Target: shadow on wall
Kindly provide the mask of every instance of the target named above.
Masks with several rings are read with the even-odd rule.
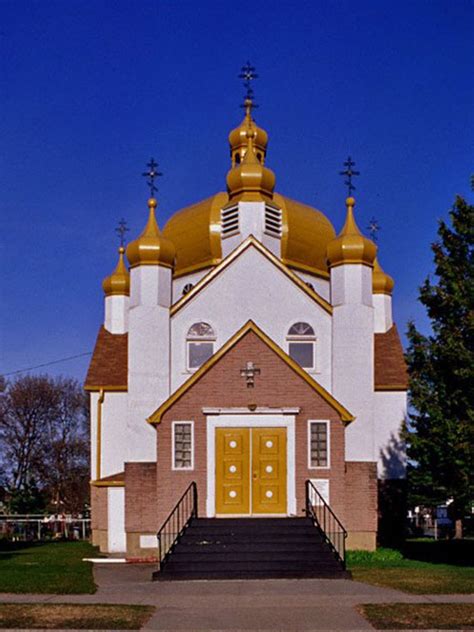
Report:
[[[405,535],[407,508],[406,504],[407,490],[407,482],[405,477],[406,469],[406,448],[405,443],[400,437],[401,432],[396,435],[392,433],[387,446],[381,450],[380,454],[383,470],[383,478],[378,481],[378,544],[382,546],[400,546],[404,539]]]

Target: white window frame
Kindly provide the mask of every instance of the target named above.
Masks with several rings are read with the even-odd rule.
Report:
[[[197,343],[212,343],[212,352],[211,357],[215,352],[215,344],[217,337],[215,333],[214,327],[208,323],[205,323],[210,326],[214,333],[214,335],[200,336],[189,336],[189,331],[194,325],[204,321],[196,321],[188,328],[188,332],[186,335],[186,344],[185,348],[186,360],[186,371],[192,373],[196,372],[201,367],[190,367],[190,344]]]
[[[172,422],[172,430],[171,462],[173,471],[190,471],[194,470],[194,420],[178,420]],[[191,426],[191,466],[185,467],[177,467],[175,459],[175,428],[177,424],[181,425],[185,424]]]
[[[302,367],[305,371],[312,372],[318,372],[318,363],[317,352],[316,348],[317,338],[315,334],[307,335],[293,335],[288,333],[294,325],[300,322],[307,322],[305,321],[295,321],[288,327],[286,336],[287,348],[287,353],[291,358],[290,351],[290,343],[296,344],[311,343],[313,351],[312,356],[312,367]],[[314,333],[314,327],[310,323],[306,323],[312,328]],[[297,362],[293,357],[292,359]]]
[[[308,466],[308,470],[326,470],[330,469],[331,465],[331,446],[330,433],[331,427],[330,420],[310,419],[309,418],[307,426],[307,444]],[[327,450],[327,464],[324,466],[316,466],[312,465],[311,460],[311,426],[315,423],[324,423],[326,426]]]

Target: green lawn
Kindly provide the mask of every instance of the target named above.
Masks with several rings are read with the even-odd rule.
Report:
[[[0,592],[25,593],[48,593],[59,594],[94,593],[96,589],[92,574],[92,564],[81,560],[85,557],[97,557],[97,549],[86,542],[17,543],[0,541]]]
[[[376,629],[454,629],[467,630],[474,629],[474,604],[466,603],[451,603],[421,604],[392,603],[388,604],[365,604],[358,607],[360,611]]]
[[[416,594],[432,593],[439,594],[461,593],[465,594],[474,592],[474,567],[468,565],[472,551],[472,543],[448,542],[419,542],[408,542],[401,551],[393,549],[381,548],[374,552],[356,551],[349,551],[347,555],[347,565],[355,580],[381,586],[389,587]]]
[[[119,630],[123,629],[132,630],[139,630],[153,614],[155,608],[148,606],[114,605],[94,604],[84,605],[60,604],[0,604],[0,628],[29,629],[70,629]]]

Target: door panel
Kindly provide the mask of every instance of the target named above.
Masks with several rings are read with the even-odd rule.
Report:
[[[250,514],[250,435],[249,428],[216,428],[216,514]]]
[[[286,432],[286,428],[252,428],[252,513],[287,513],[287,499]]]

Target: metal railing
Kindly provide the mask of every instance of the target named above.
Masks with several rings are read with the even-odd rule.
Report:
[[[322,496],[310,480],[306,480],[306,516],[312,519],[324,539],[330,547],[339,561],[342,563],[344,569],[346,568],[345,555],[345,541],[347,537],[347,532],[335,514]]]
[[[162,571],[171,554],[173,549],[183,534],[192,519],[198,517],[198,511],[197,502],[198,500],[196,483],[193,481],[188,487],[179,500],[174,508],[170,513],[157,534],[158,544],[158,551],[159,571]]]

